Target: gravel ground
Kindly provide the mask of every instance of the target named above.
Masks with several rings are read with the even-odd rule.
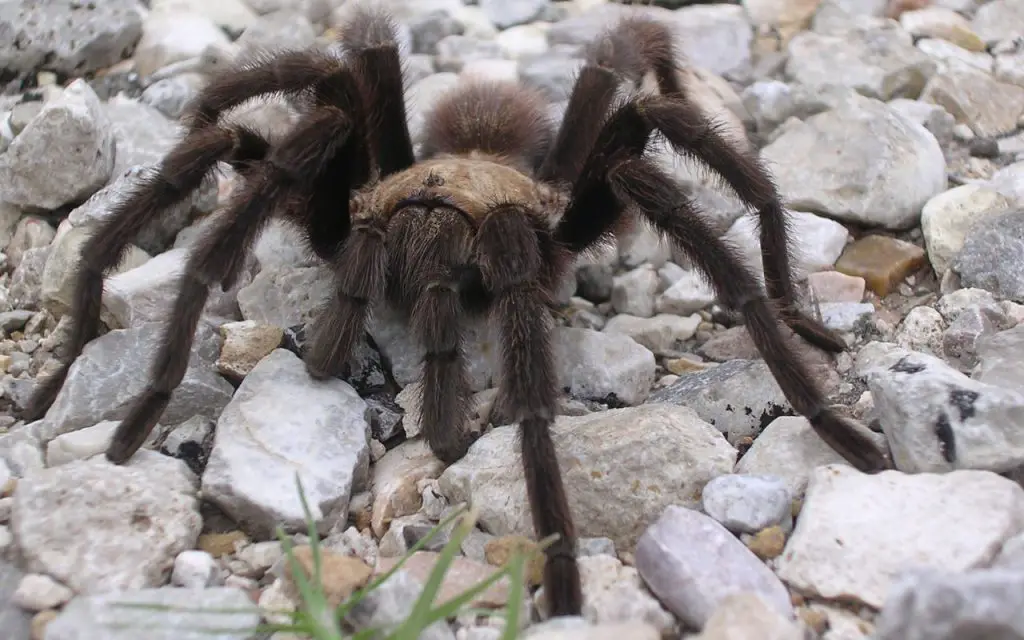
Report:
[[[563,291],[555,339],[560,379],[568,390],[555,432],[561,454],[576,460],[566,476],[580,534],[586,604],[583,618],[546,621],[540,597],[529,600],[525,638],[637,638],[891,640],[1024,637],[1024,332],[1024,0],[765,0],[695,5],[670,0],[633,8],[600,0],[391,0],[408,55],[406,81],[413,134],[420,135],[425,107],[464,76],[515,78],[542,91],[560,118],[585,43],[623,11],[644,12],[671,25],[688,60],[682,71],[694,93],[738,139],[762,151],[793,214],[798,273],[806,301],[851,347],[833,359],[802,346],[833,402],[874,427],[891,449],[897,469],[869,477],[850,468],[795,415],[746,334],[676,250],[642,227],[612,251],[582,263]],[[350,7],[341,0],[12,0],[1,4],[0,85],[0,626],[8,638],[138,638],[139,631],[103,626],[110,620],[145,625],[147,638],[192,638],[192,627],[255,625],[263,609],[293,607],[273,528],[302,528],[293,474],[300,472],[331,557],[354,556],[381,571],[457,504],[480,505],[480,527],[465,543],[448,586],[465,587],[485,576],[531,524],[511,426],[490,428],[464,459],[445,469],[421,441],[415,391],[421,353],[394,319],[379,315],[348,379],[314,384],[294,352],[304,323],[331,286],[322,267],[298,248],[293,231],[273,224],[260,239],[250,268],[232,290],[211,295],[186,374],[153,437],[129,465],[114,467],[99,456],[132,397],[140,392],[190,242],[232,188],[229,172],[145,230],[106,285],[102,336],[90,343],[46,418],[27,425],[15,418],[38,376],[52,370],[66,337],[72,273],[82,241],[138,176],[159,161],[181,135],[177,120],[214,70],[261,49],[328,45]],[[713,218],[713,224],[760,268],[755,218],[695,167],[660,151],[659,159]],[[375,623],[392,622],[408,610],[437,553],[425,550],[378,596]],[[494,393],[493,336],[481,328],[469,346],[478,426],[486,427]],[[287,101],[267,99],[235,115],[269,131],[285,131],[297,116]],[[479,640],[499,637],[485,619],[468,614],[423,636]],[[239,609],[232,622],[208,613],[116,609],[113,601]],[[508,588],[483,593],[476,606],[501,606]],[[219,638],[256,637],[224,629]]]

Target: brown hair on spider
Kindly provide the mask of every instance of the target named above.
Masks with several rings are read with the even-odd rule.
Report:
[[[336,291],[311,324],[306,366],[316,378],[339,374],[363,332],[371,306],[385,303],[401,311],[423,346],[422,422],[426,441],[440,459],[450,464],[465,454],[472,440],[464,431],[472,394],[463,349],[464,330],[471,317],[486,317],[498,329],[501,345],[497,414],[520,428],[522,460],[535,535],[560,537],[548,551],[543,581],[551,615],[580,614],[583,599],[575,552],[577,534],[550,429],[557,413],[559,390],[552,349],[551,294],[578,256],[610,240],[634,212],[674,242],[713,286],[721,303],[741,313],[748,331],[790,403],[830,445],[860,470],[880,470],[890,465],[864,427],[835,413],[783,333],[783,323],[815,346],[835,353],[846,347],[840,338],[796,307],[785,212],[772,180],[754,153],[738,149],[688,97],[680,83],[671,33],[658,22],[629,16],[610,27],[589,47],[558,130],[549,127],[542,98],[515,83],[465,81],[440,100],[428,115],[421,156],[417,160],[408,131],[400,53],[391,19],[379,10],[358,9],[340,36],[347,50],[338,57],[315,51],[286,52],[251,61],[213,78],[194,103],[185,137],[164,157],[160,169],[119,205],[84,245],[76,279],[68,359],[35,392],[26,416],[36,420],[49,409],[83,346],[98,334],[104,273],[118,264],[132,240],[149,221],[190,196],[221,161],[238,169],[244,185],[192,248],[148,385],[118,427],[106,457],[123,464],[142,446],[186,372],[192,339],[211,286],[234,283],[257,236],[273,216],[285,219],[299,228],[312,251],[333,269]],[[716,173],[760,218],[766,292],[736,250],[721,240],[681,187],[646,155],[655,134]],[[296,96],[305,109],[295,126],[277,143],[220,117],[231,108],[268,93]],[[618,100],[620,89],[634,87],[647,73],[656,76],[659,92]]]

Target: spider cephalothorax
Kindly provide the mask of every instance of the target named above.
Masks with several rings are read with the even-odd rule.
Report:
[[[545,564],[545,587],[551,614],[579,614],[582,604],[573,521],[549,429],[555,417],[559,392],[552,351],[550,301],[557,282],[568,274],[575,257],[608,241],[630,216],[639,215],[673,241],[713,285],[721,302],[742,313],[747,329],[791,404],[830,445],[861,470],[885,469],[889,463],[863,427],[834,413],[784,335],[780,321],[816,346],[837,352],[845,346],[834,334],[796,309],[790,268],[785,214],[772,181],[754,154],[738,149],[686,96],[680,84],[670,33],[657,22],[630,17],[609,29],[589,49],[558,132],[548,128],[542,99],[517,85],[468,81],[441,99],[427,116],[421,158],[416,161],[407,125],[400,58],[391,22],[378,11],[358,10],[340,37],[346,51],[340,58],[313,52],[284,52],[213,78],[196,102],[185,138],[163,160],[161,169],[118,207],[83,249],[71,317],[70,358],[54,376],[42,382],[27,413],[38,418],[51,406],[74,359],[98,332],[104,272],[117,265],[130,242],[149,220],[189,196],[221,160],[237,168],[243,185],[191,251],[148,386],[121,423],[106,456],[117,464],[126,461],[144,442],[185,373],[191,341],[211,286],[230,287],[260,231],[274,215],[293,222],[335,275],[336,290],[312,324],[306,366],[315,377],[336,375],[348,360],[373,305],[384,302],[402,311],[424,347],[422,418],[425,438],[437,456],[449,463],[465,454],[471,438],[463,432],[472,395],[463,352],[463,331],[470,316],[487,317],[497,329],[502,343],[496,413],[520,428],[522,460],[535,531],[539,536],[560,535]],[[767,297],[737,252],[721,241],[678,185],[645,155],[654,134],[715,171],[760,217]],[[224,112],[257,96],[291,94],[306,110],[290,132],[274,144],[249,129],[220,121]],[[617,102],[621,88],[635,87],[649,72],[657,78],[659,92]]]

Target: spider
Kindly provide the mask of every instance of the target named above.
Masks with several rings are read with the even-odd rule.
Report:
[[[583,596],[575,556],[576,533],[550,429],[556,415],[559,391],[552,346],[552,293],[580,254],[601,248],[636,215],[670,238],[712,284],[722,304],[741,312],[749,332],[793,408],[808,418],[818,434],[856,467],[869,472],[889,468],[888,460],[861,424],[840,416],[827,406],[807,367],[787,344],[783,323],[816,347],[836,353],[846,347],[839,337],[797,308],[789,262],[787,219],[772,180],[755,155],[740,149],[689,99],[680,83],[671,33],[658,22],[631,15],[608,27],[588,48],[560,127],[548,126],[543,98],[519,84],[466,80],[437,101],[427,116],[420,158],[415,157],[404,104],[402,65],[394,23],[384,11],[356,9],[338,38],[345,48],[340,55],[309,51],[283,52],[248,62],[211,80],[193,105],[184,137],[163,160],[160,168],[122,202],[83,247],[72,311],[69,359],[36,389],[26,413],[35,420],[47,412],[84,345],[98,334],[104,273],[118,264],[128,244],[149,220],[190,195],[221,161],[237,169],[243,184],[191,250],[148,384],[120,424],[106,454],[112,463],[124,463],[142,446],[184,376],[193,335],[211,287],[233,285],[256,238],[273,216],[297,225],[311,249],[333,272],[335,291],[309,326],[309,345],[303,356],[309,374],[319,379],[342,373],[376,303],[400,310],[424,347],[422,401],[424,438],[436,456],[448,464],[464,456],[474,438],[464,431],[472,398],[462,336],[474,317],[493,322],[501,341],[497,415],[519,426],[522,461],[535,534],[558,539],[547,551],[543,583],[551,615],[580,614]],[[733,248],[719,238],[681,188],[646,155],[655,134],[714,170],[760,218],[766,291]],[[276,142],[221,116],[255,97],[283,93],[305,108],[293,128]],[[658,93],[618,97],[651,73],[657,79]]]

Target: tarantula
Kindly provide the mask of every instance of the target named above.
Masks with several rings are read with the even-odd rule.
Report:
[[[106,454],[113,463],[124,463],[143,444],[185,374],[192,339],[211,286],[231,287],[260,231],[275,216],[300,228],[311,250],[333,270],[337,290],[310,325],[310,343],[303,360],[317,379],[342,372],[375,304],[384,302],[401,311],[424,346],[422,411],[425,440],[440,459],[450,464],[464,455],[472,441],[464,431],[472,395],[462,343],[465,325],[473,316],[490,318],[502,340],[497,414],[520,427],[522,461],[535,534],[560,538],[548,551],[544,582],[551,614],[578,614],[583,606],[573,521],[550,428],[556,415],[559,390],[552,349],[552,292],[578,255],[601,246],[638,214],[678,245],[712,284],[723,304],[741,312],[753,339],[792,406],[809,419],[817,433],[856,467],[869,471],[887,468],[889,463],[862,426],[831,411],[803,361],[789,348],[780,320],[813,345],[835,353],[846,347],[835,334],[797,309],[790,271],[786,217],[772,181],[754,154],[739,150],[688,98],[681,85],[671,34],[658,22],[631,16],[610,27],[588,48],[560,128],[548,127],[543,99],[522,86],[477,80],[465,81],[439,100],[427,116],[421,158],[415,159],[404,102],[402,64],[393,23],[384,12],[360,8],[340,34],[344,53],[287,52],[250,62],[214,78],[195,101],[183,140],[164,158],[160,169],[119,205],[83,247],[71,317],[70,358],[34,393],[28,412],[33,420],[47,412],[84,345],[98,334],[104,273],[119,263],[129,243],[151,219],[192,194],[220,161],[237,168],[243,184],[191,251],[148,385],[121,423]],[[760,218],[766,294],[735,249],[720,240],[681,188],[645,155],[655,134],[715,171]],[[277,142],[221,118],[227,110],[268,93],[289,95],[306,108],[294,127]],[[619,101],[617,94],[653,73],[659,90]]]

